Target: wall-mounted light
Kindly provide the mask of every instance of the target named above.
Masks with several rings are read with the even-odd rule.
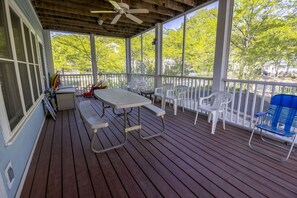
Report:
[[[152,45],[156,45],[157,43],[157,39],[155,37],[153,41],[152,40]]]

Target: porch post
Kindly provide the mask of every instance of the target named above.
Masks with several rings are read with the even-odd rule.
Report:
[[[131,40],[130,38],[126,38],[125,42],[126,40],[126,71],[127,79],[127,83],[130,82],[131,82]]]
[[[96,54],[95,43],[94,34],[91,33],[90,36],[90,41],[91,51],[92,67],[93,83],[96,84],[98,80],[97,76],[98,72],[97,65]]]
[[[225,89],[225,84],[222,80],[227,77],[227,72],[229,53],[231,33],[232,23],[233,10],[234,0],[219,0],[218,21],[216,39],[216,45],[214,65],[213,78],[213,84],[212,91],[224,91]]]
[[[155,40],[156,38],[155,47],[155,74],[154,78],[155,82],[154,84],[155,88],[158,87],[160,87],[162,84],[162,76],[161,78],[162,70],[162,25],[161,23],[157,23],[155,26]]]
[[[50,31],[48,30],[43,30],[44,45],[45,53],[45,57],[47,69],[47,71],[49,74],[51,77],[54,73],[54,69],[52,53],[52,48],[51,44]],[[46,76],[47,75],[46,71],[44,71]],[[47,79],[47,76],[46,77]]]

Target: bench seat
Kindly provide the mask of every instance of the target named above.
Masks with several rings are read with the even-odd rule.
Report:
[[[91,140],[91,148],[93,152],[97,153],[101,153],[114,149],[121,147],[122,147],[127,140],[127,136],[125,133],[125,140],[121,143],[117,145],[101,149],[97,149],[94,147],[95,139],[96,134],[98,129],[108,127],[108,122],[101,118],[92,107],[90,103],[90,100],[86,100],[88,101],[83,101],[79,103],[79,109],[81,117],[84,123],[85,124],[90,127],[93,131],[92,137]]]
[[[79,103],[79,107],[81,115],[81,116],[85,122],[89,125],[92,130],[101,128],[108,127],[108,122],[107,122],[98,115],[92,107],[89,100],[87,100]]]
[[[146,104],[148,105],[144,105],[143,107],[153,113],[157,116],[160,117],[158,116],[163,116],[165,115],[165,111],[162,109],[152,104]]]
[[[152,135],[145,137],[141,135],[141,133],[139,134],[141,139],[147,139],[159,136],[165,131],[165,124],[164,119],[165,111],[162,109],[152,104],[146,104],[148,105],[144,105],[143,107],[148,110],[156,116],[159,117],[161,117],[162,127],[161,131],[160,132],[153,135]]]

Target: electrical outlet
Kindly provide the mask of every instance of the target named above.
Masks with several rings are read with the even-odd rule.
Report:
[[[10,160],[5,170],[5,174],[7,182],[7,184],[9,188],[10,190],[12,186],[15,178],[14,171],[12,167],[11,161]]]

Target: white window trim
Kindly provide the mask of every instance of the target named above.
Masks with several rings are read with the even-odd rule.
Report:
[[[42,93],[39,93],[38,81],[36,73],[36,66],[41,64],[36,60],[36,65],[34,60],[33,43],[31,37],[32,32],[36,38],[35,39],[36,48],[37,52],[37,56],[39,55],[37,43],[39,38],[29,22],[25,16],[21,11],[15,2],[10,0],[4,0],[4,5],[6,17],[8,27],[8,35],[10,40],[10,44],[12,52],[12,59],[0,58],[1,61],[4,61],[14,63],[18,87],[19,87],[19,91],[22,108],[24,116],[23,117],[14,128],[12,131],[10,127],[6,109],[3,94],[1,86],[0,89],[0,108],[4,110],[0,115],[0,125],[6,146],[12,145],[19,133],[23,128],[26,122],[31,116],[32,113],[40,103],[42,101],[43,95]],[[32,52],[34,69],[35,74],[36,78],[36,83],[39,97],[35,102],[34,97],[31,76],[29,70],[29,65],[27,53],[27,48],[25,40],[23,41],[24,43],[26,62],[18,61],[16,53],[14,40],[11,20],[10,13],[10,8],[17,14],[20,19],[22,35],[24,39],[24,29],[23,25],[25,24],[29,29],[30,43]],[[18,63],[22,63],[26,64],[28,70],[31,95],[32,95],[33,104],[28,111],[26,111],[21,82],[18,66]],[[38,59],[39,57],[35,57]]]

